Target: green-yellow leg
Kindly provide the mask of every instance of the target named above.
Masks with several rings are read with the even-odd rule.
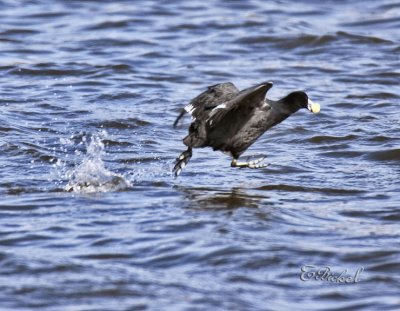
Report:
[[[265,164],[258,164],[266,158],[264,157],[262,157],[253,161],[242,162],[238,162],[238,160],[234,158],[231,163],[231,167],[248,168],[256,169],[261,168],[267,167],[269,165]]]

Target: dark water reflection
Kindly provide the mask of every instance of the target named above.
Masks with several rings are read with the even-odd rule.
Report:
[[[180,189],[184,194],[185,199],[189,202],[189,207],[204,209],[234,209],[243,207],[248,208],[258,208],[262,202],[265,206],[267,197],[248,194],[244,189],[240,188],[233,188],[229,190],[220,192],[214,190],[216,189],[208,188],[189,188],[187,189]]]
[[[0,310],[287,310],[398,310],[400,241],[399,127],[400,5],[394,1],[206,1],[166,2],[142,1],[22,1],[0,0],[0,272]],[[323,107],[316,117],[301,111],[266,134],[248,151],[248,155],[266,155],[269,167],[259,170],[239,170],[231,168],[228,156],[198,149],[189,165],[177,180],[171,177],[172,161],[184,149],[180,139],[185,135],[189,118],[185,118],[177,130],[171,126],[180,108],[208,85],[232,80],[240,89],[270,79],[275,83],[268,96],[274,100],[293,90],[303,89]],[[340,284],[316,280],[300,281],[301,268],[305,265],[329,266],[333,272],[364,270],[357,284]]]

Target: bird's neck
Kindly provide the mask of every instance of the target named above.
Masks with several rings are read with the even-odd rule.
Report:
[[[278,101],[266,100],[266,103],[270,106],[272,107],[273,111],[277,114],[282,115],[282,117],[285,116],[284,118],[288,117],[289,116],[293,113],[290,108],[286,103],[282,101]]]

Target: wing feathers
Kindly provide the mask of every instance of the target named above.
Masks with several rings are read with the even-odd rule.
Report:
[[[220,104],[215,107],[210,113],[207,119],[208,125],[212,127],[214,125],[218,123],[228,112],[236,109],[241,106],[245,106],[253,108],[258,107],[263,105],[266,93],[273,86],[272,82],[266,82],[258,85],[254,87],[249,88],[242,91],[234,98],[226,102]]]
[[[200,118],[205,116],[204,113],[208,114],[209,110],[213,108],[219,104],[230,100],[236,96],[240,92],[233,83],[229,82],[209,86],[206,90],[191,101],[184,109],[195,118]]]

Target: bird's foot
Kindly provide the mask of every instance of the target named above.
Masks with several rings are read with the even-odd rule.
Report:
[[[264,157],[263,157],[256,159],[257,160],[242,162],[238,162],[237,159],[233,159],[231,163],[231,167],[248,168],[256,169],[260,168],[264,168],[268,166],[268,164],[258,164],[261,162],[266,158]]]
[[[192,149],[190,148],[189,147],[186,151],[182,152],[180,156],[175,160],[175,165],[173,169],[173,174],[176,176],[174,177],[178,177],[181,172],[187,164],[192,156]]]

